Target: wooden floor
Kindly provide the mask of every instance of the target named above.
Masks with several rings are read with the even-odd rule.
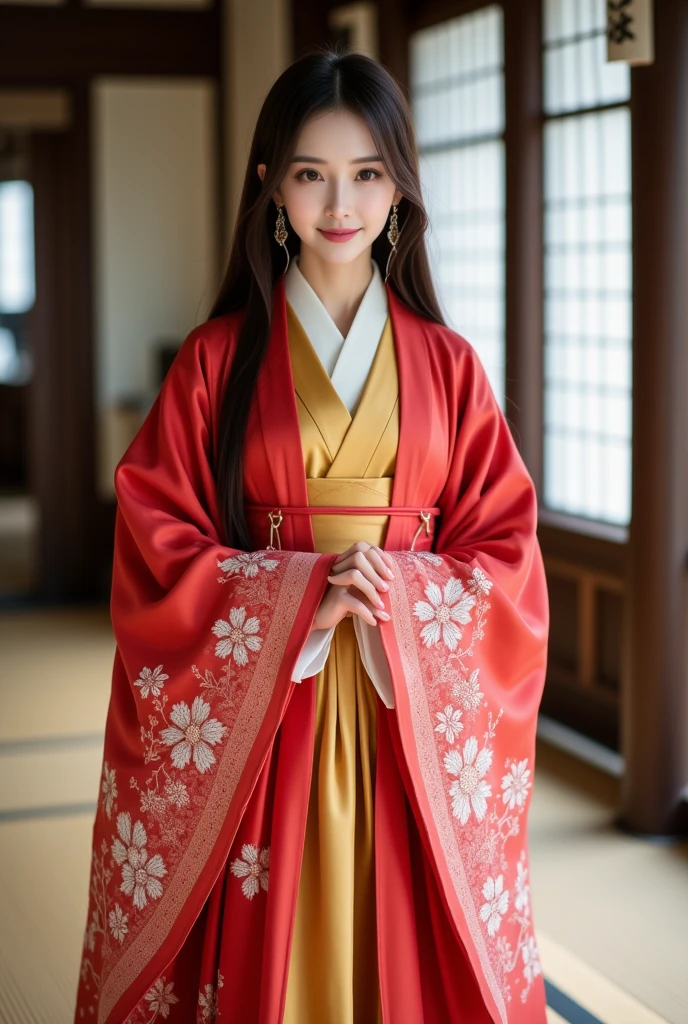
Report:
[[[101,765],[102,731],[106,713],[114,647],[106,608],[42,612],[5,612],[0,618],[0,921],[0,1024],[62,1024],[71,1021],[86,912],[91,833]],[[538,745],[530,826],[533,914],[548,994],[550,1023],[601,1024],[688,1024],[688,843],[662,847],[618,833],[612,826],[619,782],[541,741]]]

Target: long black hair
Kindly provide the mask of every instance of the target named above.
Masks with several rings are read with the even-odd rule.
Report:
[[[285,249],[274,240],[276,208],[272,198],[286,175],[303,126],[314,116],[345,109],[364,119],[386,169],[402,196],[398,208],[399,238],[390,264],[389,283],[403,302],[421,316],[438,323],[445,323],[432,281],[425,241],[428,219],[422,198],[415,133],[408,104],[397,82],[381,64],[359,53],[331,47],[314,49],[290,65],[274,83],[261,108],[253,136],[227,269],[208,319],[243,309],[245,313],[220,408],[216,462],[216,479],[219,507],[229,546],[249,550],[251,542],[244,509],[243,450],[251,400],[270,337],[273,288],[285,265]],[[372,244],[372,256],[384,276],[390,245],[384,230]],[[286,242],[291,259],[299,252],[300,241],[292,229]],[[267,164],[263,181],[257,173],[258,163]]]

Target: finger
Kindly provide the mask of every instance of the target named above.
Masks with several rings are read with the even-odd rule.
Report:
[[[390,614],[384,608],[380,608],[376,606],[371,606],[370,602],[366,596],[354,586],[350,586],[347,591],[356,599],[360,601],[368,607],[371,612],[378,618],[386,621],[391,618]]]
[[[328,577],[328,581],[336,585],[345,586],[353,586],[361,590],[370,601],[372,605],[379,607],[385,607],[373,583],[362,573],[357,569],[352,569],[345,572]]]
[[[390,619],[390,615],[382,609],[370,608],[368,603],[365,599],[361,600],[356,597],[351,591],[346,591],[343,595],[345,605],[349,608],[350,612],[357,615],[369,624],[373,625],[377,625],[377,618],[387,621]]]
[[[358,551],[366,551],[370,546],[366,542],[358,541],[352,545],[344,552],[339,555],[335,561],[335,565],[340,563],[354,554]]]
[[[333,566],[333,572],[340,574],[351,569],[356,569],[364,575],[374,585],[377,590],[387,591],[389,586],[378,572],[367,556],[368,552],[356,551],[346,563],[343,563],[335,570]]]
[[[366,553],[367,558],[374,566],[379,574],[384,578],[394,579],[394,574],[390,565],[391,561],[391,557],[381,549],[376,546],[372,546]]]

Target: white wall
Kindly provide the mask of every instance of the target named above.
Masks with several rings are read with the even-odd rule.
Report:
[[[135,399],[143,407],[151,402],[156,390],[153,349],[162,337],[180,343],[193,327],[204,320],[215,295],[218,273],[217,165],[214,82],[204,79],[100,79],[92,85],[93,113],[93,218],[96,294],[96,387],[100,437],[99,490],[111,496],[113,468],[126,447],[137,418],[118,409],[126,400]]]

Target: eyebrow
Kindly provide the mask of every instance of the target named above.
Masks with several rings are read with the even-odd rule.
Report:
[[[294,156],[291,162],[301,162],[321,164],[325,164],[329,162],[321,158],[302,155]],[[378,162],[382,162],[382,158],[377,155],[373,155],[354,159],[349,162],[352,164]]]

